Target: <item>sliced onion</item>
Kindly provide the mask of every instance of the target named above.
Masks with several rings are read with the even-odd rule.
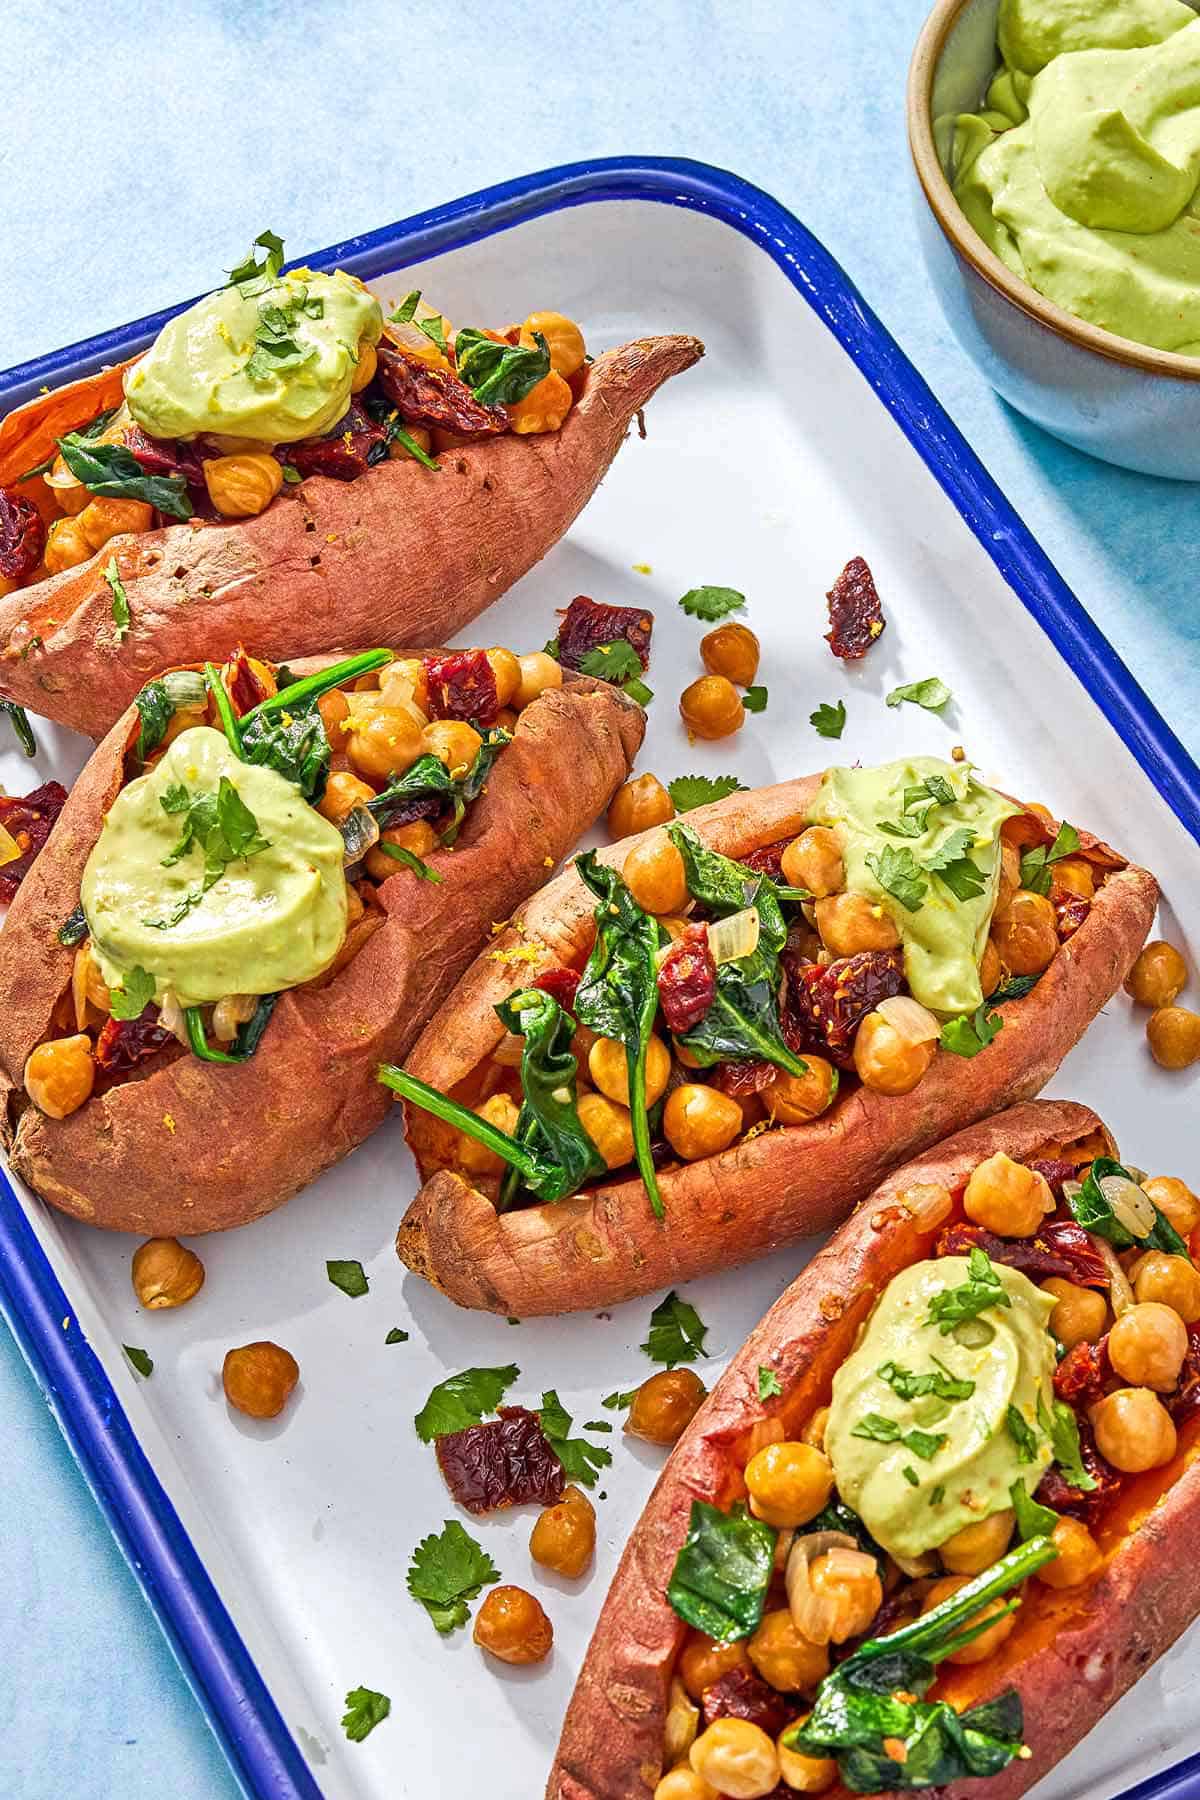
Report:
[[[365,806],[355,806],[339,826],[345,845],[343,863],[344,869],[350,869],[361,861],[368,851],[378,843],[380,836],[380,828],[374,817]]]
[[[206,712],[208,698],[204,677],[199,671],[187,670],[170,671],[161,678],[174,710]]]
[[[819,1556],[834,1548],[861,1554],[858,1543],[849,1534],[833,1531],[822,1531],[796,1537],[789,1552],[785,1576],[785,1584],[789,1609],[796,1629],[808,1642],[828,1645],[837,1622],[837,1603],[834,1595],[818,1595],[811,1587],[810,1564]]]
[[[162,1027],[172,1033],[185,1047],[189,1045],[186,1017],[183,1009],[172,992],[167,989],[159,999],[159,1022]]]
[[[709,948],[717,965],[741,959],[754,953],[759,941],[760,931],[759,913],[756,907],[749,907],[709,925],[708,934]]]
[[[886,1019],[905,1044],[917,1045],[937,1039],[940,1035],[941,1027],[933,1014],[909,995],[897,995],[880,1000],[875,1010]]]
[[[949,1217],[953,1209],[953,1198],[948,1188],[935,1184],[917,1184],[903,1193],[902,1202],[920,1229],[931,1229]]]
[[[87,1022],[87,985],[88,969],[91,953],[90,943],[84,942],[76,951],[72,969],[72,998],[75,1022],[77,1032],[83,1032]]]
[[[697,1734],[699,1722],[699,1708],[692,1702],[679,1678],[675,1676],[671,1682],[664,1731],[664,1763],[669,1768],[686,1758]]]
[[[1062,1184],[1063,1196],[1068,1202],[1079,1195],[1082,1191],[1082,1181],[1067,1178]]]
[[[1117,1318],[1135,1304],[1134,1292],[1111,1244],[1105,1239],[1095,1234],[1089,1234],[1092,1243],[1103,1259],[1109,1272],[1110,1303]]]
[[[1153,1202],[1135,1182],[1122,1175],[1111,1174],[1099,1178],[1097,1185],[1121,1225],[1136,1239],[1144,1239],[1154,1228],[1157,1217]]]

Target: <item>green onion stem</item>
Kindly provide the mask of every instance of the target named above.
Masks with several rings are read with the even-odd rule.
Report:
[[[239,725],[219,670],[210,661],[204,664],[205,682],[213,696],[224,731],[231,748],[238,757],[242,757],[242,749]]]
[[[535,1178],[540,1171],[535,1161],[517,1141],[494,1125],[406,1071],[395,1066],[384,1064],[376,1072],[378,1081],[410,1103],[417,1105],[478,1141],[530,1179]]]
[[[289,708],[297,709],[343,683],[382,667],[394,660],[392,650],[378,647],[341,661],[320,672],[303,678],[264,700],[244,714],[240,722],[242,728],[257,717]]]

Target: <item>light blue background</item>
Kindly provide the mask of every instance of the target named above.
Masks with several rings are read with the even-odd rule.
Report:
[[[208,288],[260,229],[273,226],[295,256],[503,178],[573,158],[633,152],[686,155],[728,166],[773,192],[825,240],[899,339],[1111,640],[1193,751],[1200,739],[1195,490],[1107,469],[1045,438],[998,403],[951,340],[917,260],[903,119],[905,65],[926,7],[908,0],[576,0],[576,4],[316,5],[300,0],[229,0],[85,7],[80,0],[6,0],[0,46],[3,307],[0,319],[0,368]],[[235,1786],[13,1346],[0,1332],[0,1794],[24,1800],[225,1800]]]

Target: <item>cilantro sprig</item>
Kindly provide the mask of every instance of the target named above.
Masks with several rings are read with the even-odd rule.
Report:
[[[648,1340],[640,1346],[652,1360],[671,1367],[696,1361],[706,1354],[704,1341],[708,1330],[694,1307],[672,1290],[652,1312]]]
[[[959,1057],[969,1059],[977,1055],[993,1041],[1003,1028],[1004,1020],[999,1013],[989,1010],[989,1003],[985,1001],[972,1015],[964,1015],[948,1020],[942,1028],[939,1038],[940,1047]]]
[[[508,1388],[518,1379],[520,1371],[514,1363],[501,1367],[473,1367],[465,1369],[434,1386],[414,1422],[417,1434],[424,1443],[479,1423],[483,1417],[495,1411]]]
[[[653,697],[653,692],[642,679],[643,667],[639,655],[626,638],[620,638],[587,651],[580,659],[579,672],[612,683],[640,705],[647,705]]]
[[[941,712],[953,698],[952,692],[940,678],[930,677],[919,681],[895,687],[886,697],[886,704],[890,707],[897,707],[903,702],[913,703],[928,711]]]
[[[1080,845],[1079,832],[1071,825],[1064,822],[1060,827],[1053,842],[1049,847],[1043,845],[1035,846],[1022,854],[1020,866],[1020,886],[1046,897],[1051,891],[1051,867],[1055,863],[1078,852]]]
[[[679,599],[679,606],[689,616],[711,624],[747,607],[745,595],[729,587],[714,586],[702,586],[690,590]]]
[[[965,1282],[937,1293],[931,1299],[925,1323],[938,1326],[941,1336],[949,1335],[958,1325],[975,1318],[991,1307],[1010,1308],[1012,1303],[991,1260],[983,1250],[973,1247],[968,1255],[968,1276]]]
[[[569,1480],[591,1487],[595,1484],[600,1470],[613,1462],[612,1453],[607,1448],[589,1443],[586,1439],[569,1437],[573,1419],[563,1406],[555,1389],[544,1392],[538,1415],[544,1434],[558,1457]]]
[[[406,1578],[409,1594],[424,1607],[439,1634],[447,1635],[467,1623],[470,1616],[469,1606],[479,1595],[483,1587],[499,1580],[499,1572],[490,1556],[457,1520],[446,1520],[441,1534],[430,1534],[419,1543],[413,1553]]]
[[[809,722],[822,737],[840,740],[846,723],[847,713],[844,701],[839,699],[835,704],[821,703],[809,717]]]
[[[667,784],[669,794],[677,814],[684,813],[711,802],[721,799],[734,792],[745,791],[743,783],[733,775],[711,777],[695,774],[677,776]]]

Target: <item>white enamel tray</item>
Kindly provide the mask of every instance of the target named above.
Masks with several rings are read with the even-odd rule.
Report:
[[[631,441],[571,536],[486,617],[477,640],[538,648],[573,595],[654,608],[653,701],[642,770],[735,774],[752,786],[843,760],[965,748],[987,776],[1103,834],[1158,872],[1166,895],[1160,929],[1197,958],[1200,776],[840,270],[788,213],[735,178],[691,164],[614,162],[534,176],[330,252],[392,298],[418,283],[454,321],[498,321],[549,305],[583,320],[593,350],[652,330],[697,332],[709,355],[653,402],[646,442]],[[400,1267],[392,1240],[415,1183],[397,1116],[352,1158],[279,1213],[246,1230],[198,1242],[208,1278],[199,1299],[177,1313],[140,1314],[128,1280],[135,1240],[87,1231],[18,1191],[0,1192],[0,1301],[248,1793],[418,1800],[486,1791],[496,1800],[540,1795],[571,1684],[621,1547],[662,1463],[662,1453],[612,1435],[595,1568],[581,1584],[535,1574],[528,1552],[531,1511],[468,1524],[509,1580],[538,1592],[556,1626],[553,1658],[535,1670],[498,1669],[462,1633],[443,1641],[404,1588],[413,1545],[457,1512],[411,1421],[434,1383],[469,1364],[520,1364],[519,1400],[555,1386],[577,1422],[603,1416],[599,1397],[651,1372],[640,1348],[652,1303],[518,1326],[457,1310]],[[1135,1163],[1200,1182],[1196,1075],[1164,1076],[1149,1062],[1140,1017],[1118,996],[1050,1088],[1098,1107]],[[1200,1634],[1193,1630],[1038,1791],[1041,1800],[1112,1796],[1200,1750]],[[698,673],[701,626],[679,612],[677,597],[704,582],[745,591],[771,704],[729,744],[689,747],[675,708],[680,689]],[[802,1247],[687,1290],[709,1327],[708,1382],[806,1257]],[[229,1412],[218,1376],[226,1348],[262,1336],[286,1345],[300,1361],[302,1385],[281,1421],[259,1425]],[[847,671],[826,648],[825,589],[853,554],[869,559],[890,623],[863,665]],[[139,346],[154,321],[0,377],[2,404]],[[343,1695],[360,1684],[391,1695],[392,1716],[360,1745],[342,1736]],[[882,704],[892,686],[938,673],[956,696],[944,717]],[[74,776],[86,753],[82,741],[41,727],[36,780]],[[360,1258],[371,1293],[351,1301],[326,1280],[326,1258]],[[842,744],[829,746],[807,723],[816,704],[841,698],[849,711]],[[4,734],[0,780],[16,793],[36,782]],[[156,1365],[149,1381],[134,1375],[120,1346],[144,1346]],[[1195,1772],[1185,1765],[1152,1791],[1190,1793]],[[408,1343],[384,1346],[393,1325],[411,1333]],[[1199,1580],[1183,1545],[1179,1578]]]

